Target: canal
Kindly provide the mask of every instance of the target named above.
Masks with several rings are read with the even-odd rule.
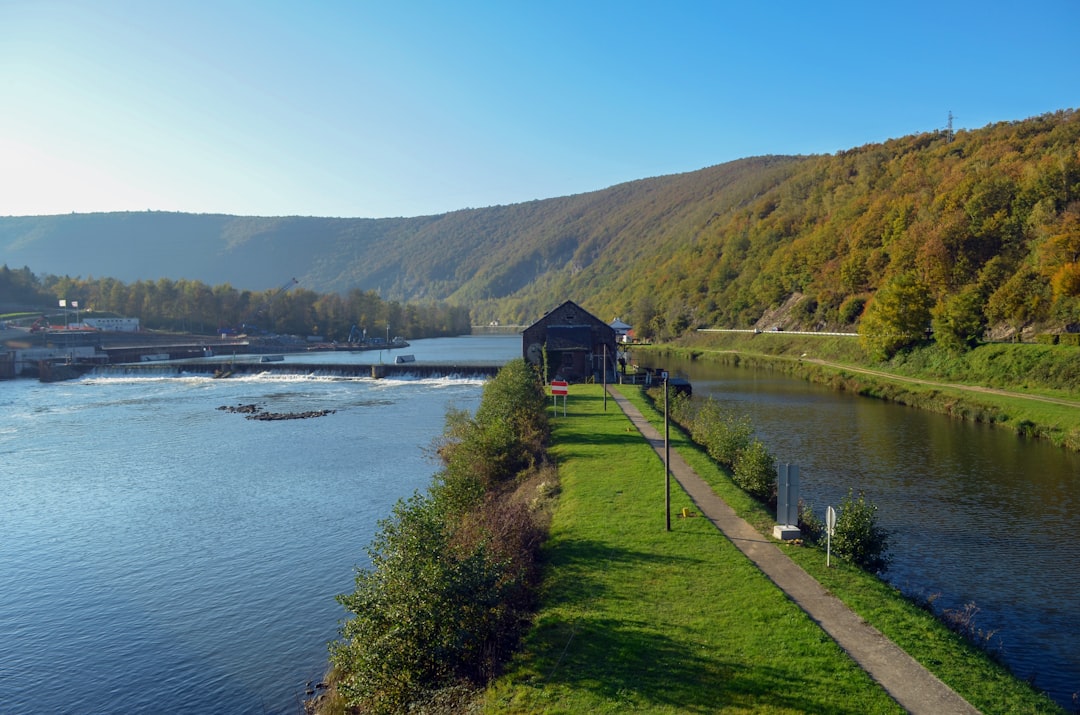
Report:
[[[1019,677],[1030,679],[1065,708],[1076,708],[1075,694],[1080,690],[1080,649],[1075,645],[1080,626],[1080,543],[1077,532],[1077,514],[1080,509],[1080,455],[991,426],[965,422],[903,406],[831,390],[771,371],[725,366],[644,354],[635,356],[643,366],[662,366],[690,377],[696,398],[710,396],[726,407],[751,417],[757,434],[780,462],[800,465],[801,495],[823,519],[826,506],[836,506],[849,491],[862,492],[878,507],[879,524],[891,532],[889,553],[893,559],[884,577],[901,591],[920,599],[934,598],[935,609],[962,609],[974,603],[976,628],[993,635],[989,644]]]

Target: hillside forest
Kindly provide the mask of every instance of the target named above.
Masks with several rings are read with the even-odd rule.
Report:
[[[321,294],[296,286],[293,281],[269,291],[240,291],[226,284],[211,287],[198,281],[163,279],[126,284],[111,278],[82,280],[49,275],[39,278],[27,268],[12,270],[6,265],[0,266],[0,311],[45,309],[47,315],[59,316],[58,299],[77,302],[84,316],[100,313],[139,317],[144,328],[208,334],[220,333],[318,335],[328,340],[346,341],[355,327],[372,337],[399,336],[410,338],[439,337],[467,334],[470,330],[468,310],[436,302],[406,304],[383,300],[372,291],[351,290],[345,294],[329,293]]]
[[[605,320],[620,317],[633,325],[639,337],[666,340],[701,327],[860,331],[868,351],[883,358],[928,334],[958,352],[985,338],[1004,339],[1080,331],[1080,124],[1076,110],[1063,111],[961,131],[936,130],[821,156],[748,158],[684,174],[644,179],[585,194],[415,218],[371,219],[263,218],[154,213],[0,218],[0,247],[10,266],[22,257],[47,275],[68,276],[64,256],[77,255],[81,268],[127,281],[125,307],[149,307],[139,298],[169,270],[185,270],[188,279],[233,274],[266,287],[281,284],[281,265],[289,265],[303,287],[338,299],[290,291],[275,307],[296,313],[295,323],[335,326],[348,322],[332,304],[356,302],[373,293],[385,301],[469,310],[473,324],[528,325],[568,298]],[[159,289],[162,295],[183,294],[183,309],[222,292],[222,306],[241,298],[225,288],[190,288],[182,276],[171,276]],[[244,307],[195,311],[202,323],[234,320]],[[187,247],[164,261],[149,249],[170,250],[178,244]]]

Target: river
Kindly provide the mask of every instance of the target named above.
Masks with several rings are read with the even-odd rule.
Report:
[[[1076,529],[1080,503],[1080,455],[997,428],[831,390],[774,372],[666,358],[644,353],[637,356],[642,364],[684,373],[691,379],[695,396],[711,396],[723,405],[751,417],[758,435],[780,462],[800,465],[801,494],[823,520],[826,505],[837,506],[848,490],[861,491],[879,507],[878,522],[891,532],[891,563],[885,578],[904,592],[921,599],[934,598],[936,609],[960,609],[974,603],[976,628],[993,635],[988,642],[1018,676],[1031,679],[1065,708],[1075,708],[1074,693],[1080,690],[1080,597],[1080,542]]]
[[[327,667],[328,647],[346,613],[334,596],[352,590],[355,566],[368,563],[364,549],[397,500],[427,487],[438,467],[428,448],[443,429],[447,407],[475,410],[482,388],[481,380],[385,380],[261,376],[215,380],[204,377],[127,378],[91,376],[52,385],[22,378],[0,384],[0,713],[298,713],[310,681],[321,680]],[[520,354],[519,335],[418,340],[405,350],[420,361],[507,360]],[[217,408],[252,403],[272,412],[334,411],[321,418],[267,422]],[[392,361],[394,352],[334,355],[334,361]]]
[[[474,410],[483,385],[477,380],[373,380],[269,376],[225,379],[93,377],[51,385],[28,380],[0,381],[0,713],[297,713],[310,681],[319,681],[327,667],[327,646],[346,614],[333,597],[352,590],[354,566],[367,564],[364,549],[397,500],[427,487],[437,466],[427,449],[442,430],[447,407]],[[779,460],[801,465],[803,496],[821,511],[852,489],[863,490],[880,508],[880,522],[893,532],[889,579],[904,590],[952,608],[975,602],[979,627],[992,630],[1008,664],[1068,706],[1080,684],[1080,598],[1080,542],[1074,534],[1080,459],[1069,453],[995,429],[831,391],[773,373],[667,361],[667,367],[688,371],[695,389],[751,415],[759,433]],[[403,351],[422,361],[505,360],[521,355],[519,335],[419,340]],[[259,422],[217,408],[252,403],[274,412],[334,411],[316,419]],[[391,361],[395,352],[352,355],[357,362]]]

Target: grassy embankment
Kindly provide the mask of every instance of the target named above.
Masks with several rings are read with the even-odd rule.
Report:
[[[933,346],[898,355],[885,364],[867,358],[856,338],[768,333],[697,333],[676,345],[639,348],[670,353],[680,357],[775,369],[832,387],[965,419],[996,424],[1022,435],[1040,438],[1077,452],[1080,447],[1080,348],[1062,345],[1016,344],[985,344],[961,356],[953,356]]]
[[[558,459],[562,492],[545,549],[548,565],[541,610],[522,650],[510,668],[486,693],[486,713],[570,713],[789,712],[874,713],[902,711],[842,650],[705,519],[673,517],[670,534],[664,528],[664,483],[662,462],[610,399],[605,414],[600,386],[575,387],[566,418],[555,418],[552,453]],[[811,548],[786,547],[799,562],[868,620],[914,655],[985,713],[1057,712],[1058,708],[941,625],[930,613],[915,606],[877,579],[847,565],[825,570],[823,554]],[[672,430],[672,444],[729,504],[760,528],[771,531],[772,517],[744,494],[680,432]],[[662,420],[635,388],[623,389],[652,421]],[[693,504],[675,483],[672,494],[673,515]]]

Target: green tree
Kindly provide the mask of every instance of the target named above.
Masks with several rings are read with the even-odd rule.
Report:
[[[636,338],[646,341],[653,339],[656,335],[658,314],[655,301],[651,294],[645,294],[635,303],[632,313],[632,321]]]
[[[959,354],[977,346],[986,329],[987,321],[982,309],[983,303],[982,298],[975,287],[970,287],[957,294],[943,299],[932,309],[934,338],[938,344],[955,354]]]
[[[1010,324],[1019,333],[1025,325],[1047,315],[1051,306],[1051,288],[1048,281],[1033,268],[1028,266],[1020,269],[989,297],[986,306],[986,314],[991,320]]]
[[[931,323],[931,309],[932,301],[925,286],[910,274],[901,274],[879,289],[867,306],[859,327],[860,341],[866,351],[875,358],[882,360],[889,358],[902,349],[912,345],[925,338],[926,332]]]

